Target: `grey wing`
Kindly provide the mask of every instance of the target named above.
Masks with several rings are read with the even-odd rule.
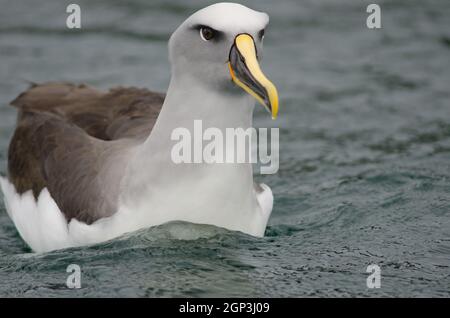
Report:
[[[46,187],[68,220],[75,218],[89,224],[100,218],[116,213],[119,185],[125,165],[123,155],[131,146],[142,141],[150,133],[159,113],[164,99],[164,95],[140,89],[130,88],[118,88],[104,93],[83,85],[75,85],[63,83],[50,83],[34,86],[22,94],[11,103],[19,109],[18,123],[10,145],[8,156],[8,168],[9,178],[20,194],[31,189],[36,197]]]
[[[75,218],[89,224],[100,218],[112,215],[117,209],[117,195],[120,173],[116,170],[116,184],[112,175],[107,179],[103,177],[102,170],[106,160],[115,155],[115,146],[91,137],[78,127],[67,123],[55,116],[43,113],[26,113],[23,118],[29,122],[31,132],[26,132],[27,127],[18,127],[14,136],[10,152],[9,168],[10,178],[22,192],[31,189],[38,195],[43,187],[47,187],[52,197],[68,220]],[[29,160],[33,166],[29,169],[24,169]],[[26,174],[31,170],[38,170],[30,175]]]

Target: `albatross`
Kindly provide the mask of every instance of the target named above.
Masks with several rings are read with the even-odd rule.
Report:
[[[97,243],[112,239],[125,233],[174,221],[211,225],[256,236],[263,236],[273,205],[273,194],[267,185],[254,183],[251,163],[201,164],[175,164],[171,159],[171,132],[178,127],[192,129],[195,120],[202,120],[203,127],[214,127],[222,131],[228,128],[251,128],[255,100],[264,106],[274,119],[278,112],[278,92],[262,71],[259,65],[265,29],[269,21],[268,15],[238,4],[218,3],[196,12],[180,25],[171,36],[168,44],[171,69],[171,79],[166,95],[143,89],[118,87],[104,92],[85,85],[56,82],[33,85],[10,103],[18,109],[17,126],[9,147],[8,160],[8,176],[0,180],[6,208],[20,235],[33,251],[42,252]]]

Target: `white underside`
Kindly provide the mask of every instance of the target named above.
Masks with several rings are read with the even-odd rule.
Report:
[[[4,201],[8,214],[15,225],[20,235],[33,251],[39,253],[66,248],[93,244],[110,240],[123,234],[159,224],[123,209],[119,209],[112,217],[101,219],[90,225],[73,219],[68,223],[47,189],[43,190],[36,201],[31,191],[19,195],[14,186],[6,178],[0,177],[0,184],[4,197]],[[252,223],[257,227],[247,232],[262,237],[273,206],[273,194],[267,185],[261,184],[264,191],[256,195],[260,211]],[[169,221],[181,220],[174,214]],[[207,219],[203,224],[211,224]],[[228,228],[225,223],[223,227]]]

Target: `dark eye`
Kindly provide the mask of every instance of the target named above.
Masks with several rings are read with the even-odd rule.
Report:
[[[200,35],[203,40],[208,41],[209,41],[215,37],[216,33],[216,31],[209,27],[201,27],[200,31]]]
[[[265,35],[265,30],[264,29],[260,31],[258,35],[260,40],[263,40]]]

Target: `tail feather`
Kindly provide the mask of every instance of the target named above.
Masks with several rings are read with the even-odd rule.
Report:
[[[47,189],[44,189],[36,201],[31,191],[21,194],[17,193],[14,186],[5,178],[0,177],[0,186],[4,196],[4,201],[8,215],[15,225],[21,237],[30,247],[34,251],[39,253],[64,248],[73,245],[70,239],[67,222],[54,201],[51,197]]]

